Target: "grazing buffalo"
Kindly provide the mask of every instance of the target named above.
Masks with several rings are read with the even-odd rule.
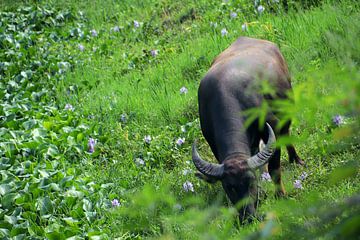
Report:
[[[245,130],[244,125],[246,118],[244,111],[261,106],[263,101],[270,101],[274,99],[287,99],[287,92],[291,91],[290,77],[286,63],[277,46],[272,42],[244,37],[240,37],[227,49],[214,59],[210,69],[202,80],[198,90],[199,113],[202,132],[219,164],[209,163],[199,156],[195,142],[192,149],[192,159],[202,178],[210,182],[220,180],[225,191],[232,203],[236,204],[243,200],[239,208],[240,220],[242,221],[255,214],[255,203],[257,199],[257,180],[253,171],[267,163],[270,175],[276,187],[276,195],[281,196],[286,193],[281,180],[280,157],[280,149],[273,146],[276,140],[275,135],[281,136],[289,134],[290,121],[274,134],[273,129],[277,129],[278,119],[275,111],[268,113],[266,117],[266,127],[260,129],[258,118]],[[297,154],[293,146],[289,144],[287,148],[290,162],[303,163]],[[261,87],[264,81],[274,89],[273,94],[262,94]],[[265,148],[259,151],[259,143],[261,139],[266,143]]]

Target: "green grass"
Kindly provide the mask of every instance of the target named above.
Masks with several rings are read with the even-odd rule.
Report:
[[[307,239],[311,238],[334,239],[356,236],[358,205],[346,205],[343,200],[359,193],[359,139],[357,135],[359,129],[360,89],[359,61],[360,51],[360,22],[359,5],[356,1],[326,2],[317,7],[295,11],[292,3],[290,12],[284,12],[281,7],[265,5],[266,11],[261,15],[254,12],[253,4],[242,0],[225,2],[213,1],[112,1],[61,0],[47,2],[56,9],[69,9],[75,18],[56,30],[65,40],[51,43],[51,52],[62,53],[56,59],[71,62],[72,69],[54,81],[55,96],[49,100],[57,110],[39,117],[39,121],[55,123],[50,129],[62,138],[46,137],[51,144],[67,151],[64,156],[55,158],[63,165],[60,171],[75,177],[76,190],[85,194],[82,206],[49,214],[54,219],[32,224],[46,229],[48,235],[60,231],[59,223],[71,227],[71,236],[130,239],[136,238],[165,239]],[[197,88],[213,59],[241,35],[275,41],[286,58],[292,76],[295,104],[281,103],[284,116],[293,119],[293,139],[278,139],[283,144],[287,141],[294,142],[301,157],[307,162],[307,169],[288,163],[286,154],[282,155],[284,182],[288,195],[286,199],[275,199],[273,183],[261,182],[261,201],[258,213],[266,215],[266,221],[241,226],[237,223],[234,209],[226,198],[220,184],[209,185],[194,177],[195,169],[191,162],[191,142],[200,138],[200,152],[208,159],[215,159],[200,132],[197,108]],[[332,116],[346,114],[348,123],[339,128],[332,125]],[[97,139],[95,154],[85,154],[88,136]],[[309,175],[303,182],[303,189],[294,189],[293,183],[305,170]],[[67,33],[75,28],[81,28],[86,36],[67,39]],[[194,184],[195,193],[184,192],[182,185],[186,180]],[[68,124],[75,128],[69,136],[57,131]],[[117,208],[106,208],[112,199],[119,199],[122,205]],[[24,3],[5,3],[0,9],[11,9]],[[68,102],[75,107],[73,114],[62,110]],[[69,215],[79,222],[63,224]],[[185,137],[185,144],[177,147],[176,139]],[[248,32],[241,31],[241,24],[248,23]],[[143,140],[147,134],[153,138],[148,145]],[[152,49],[160,50],[156,58],[149,53]],[[229,33],[222,38],[220,31],[225,27]],[[91,29],[96,29],[98,36],[92,37],[89,33]],[[179,94],[184,85],[188,90],[188,94]],[[238,16],[232,20],[229,12],[237,12]],[[134,28],[134,19],[140,22],[140,28]],[[144,159],[144,165],[136,164],[138,158]],[[115,26],[120,26],[120,32],[110,31]],[[50,195],[55,207],[57,195]],[[68,143],[78,143],[72,148],[66,148]],[[89,126],[82,134],[82,123]],[[217,28],[210,26],[210,22],[217,22]],[[192,170],[190,174],[183,174],[183,170]],[[86,48],[79,52],[79,43]],[[74,217],[75,210],[79,214],[79,218]],[[63,191],[69,191],[69,186],[65,186]],[[94,211],[97,217],[89,217]],[[8,122],[5,127],[12,129]],[[127,121],[121,120],[123,114]]]

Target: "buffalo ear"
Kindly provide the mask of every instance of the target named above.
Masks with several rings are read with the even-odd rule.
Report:
[[[209,177],[205,175],[200,172],[196,172],[195,175],[196,177],[209,183],[212,184],[216,183],[219,179],[214,178],[210,177]]]

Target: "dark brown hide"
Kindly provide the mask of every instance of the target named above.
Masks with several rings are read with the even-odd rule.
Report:
[[[211,67],[206,75],[201,81],[198,92],[200,122],[203,134],[216,158],[222,167],[221,171],[222,175],[216,178],[222,181],[222,185],[230,200],[235,204],[246,198],[251,200],[239,210],[242,219],[254,214],[254,205],[256,189],[256,180],[252,169],[250,169],[246,162],[252,155],[256,154],[261,138],[267,143],[269,131],[265,129],[259,130],[257,120],[248,128],[244,129],[245,116],[243,112],[252,108],[260,107],[263,101],[278,98],[286,98],[291,86],[289,73],[286,63],[277,46],[272,42],[244,37],[240,37],[228,48],[214,59]],[[276,195],[284,195],[285,191],[281,182],[280,159],[280,149],[276,149],[272,156],[268,156],[269,166],[269,172],[276,186]],[[294,146],[287,146],[290,162],[303,163],[296,153]],[[275,90],[273,95],[263,95],[259,89],[265,80]],[[274,130],[279,120],[274,113],[269,113],[266,120]],[[289,133],[290,122],[279,131],[274,134],[278,135],[285,135]],[[201,167],[197,169],[208,169],[212,166]]]

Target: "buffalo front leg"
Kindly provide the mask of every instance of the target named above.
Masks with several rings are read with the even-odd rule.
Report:
[[[294,163],[301,165],[305,165],[305,163],[298,155],[296,151],[294,146],[291,144],[287,145],[286,148],[288,153],[289,159],[290,164],[296,162]],[[280,134],[282,136],[289,136],[290,132],[290,129],[291,121],[290,121],[285,124],[285,126],[281,129]]]
[[[287,193],[286,192],[283,185],[281,177],[281,168],[280,159],[281,151],[280,149],[276,149],[273,155],[269,161],[268,166],[269,173],[275,185],[275,194],[277,197],[281,197],[285,195]]]

